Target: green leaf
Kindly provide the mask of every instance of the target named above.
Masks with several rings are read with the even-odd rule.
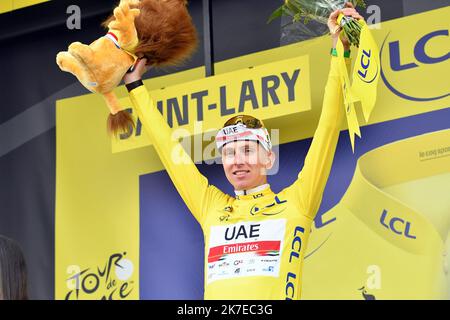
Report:
[[[366,6],[365,2],[363,1],[365,0],[355,0],[353,1],[354,3],[355,8],[359,6],[360,7],[365,8]]]
[[[305,14],[304,17],[304,22],[305,26],[307,24],[312,20],[310,15]]]
[[[283,14],[283,10],[284,12],[283,7],[285,6],[281,6],[272,13],[267,22],[267,24],[271,23],[274,20],[281,17]]]

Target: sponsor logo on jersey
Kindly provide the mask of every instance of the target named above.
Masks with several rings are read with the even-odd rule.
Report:
[[[250,213],[253,216],[261,214],[261,215],[270,216],[279,214],[283,212],[286,208],[279,209],[279,210],[272,211],[269,209],[276,208],[280,205],[287,203],[287,200],[280,200],[280,199],[277,194],[274,199],[274,202],[271,203],[265,206],[261,207],[257,205],[252,206]]]
[[[207,277],[209,283],[213,281],[234,277],[253,276],[278,276],[280,268],[280,264],[282,245],[285,233],[286,219],[261,221],[257,223],[248,222],[244,222],[222,226],[212,226],[210,232],[210,237],[208,245],[208,254],[207,259],[208,267],[216,264],[221,268],[226,268],[229,272],[226,276],[215,273],[212,277]],[[210,273],[210,267],[206,271]]]

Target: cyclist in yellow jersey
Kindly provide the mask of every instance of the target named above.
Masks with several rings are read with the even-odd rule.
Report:
[[[141,80],[142,74],[146,71],[145,60],[138,62],[134,72],[125,76],[124,80],[129,91],[131,100],[144,127],[177,190],[203,230],[205,247],[204,276],[205,290],[204,299],[299,299],[301,295],[302,263],[312,222],[317,212],[331,167],[339,134],[339,130],[343,115],[341,88],[339,80],[337,58],[332,55],[330,71],[325,91],[322,113],[302,170],[294,183],[277,194],[272,191],[267,181],[266,173],[273,165],[275,158],[267,132],[261,121],[249,116],[240,116],[230,119],[216,137],[217,148],[221,151],[225,175],[236,191],[235,197],[226,194],[208,183],[208,179],[201,174],[186,152],[180,151],[181,161],[174,162],[172,158],[173,150],[179,142],[172,140],[170,128],[153,102]],[[330,16],[329,23],[334,48],[341,33],[335,21],[340,11],[359,19],[363,19],[352,7],[333,12]],[[345,51],[349,51],[348,41],[343,39]]]

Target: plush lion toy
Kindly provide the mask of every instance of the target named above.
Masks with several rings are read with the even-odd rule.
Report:
[[[89,45],[75,42],[68,47],[68,51],[58,53],[56,60],[61,70],[72,73],[89,91],[102,94],[105,99],[110,112],[108,119],[108,132],[116,135],[121,131],[128,131],[134,124],[128,112],[123,111],[113,90],[119,85],[124,75],[135,63],[138,57],[146,57],[148,65],[157,66],[179,64],[192,53],[197,43],[195,28],[186,7],[187,0],[121,0],[119,6],[115,8],[113,13],[102,25],[108,29],[108,33]]]

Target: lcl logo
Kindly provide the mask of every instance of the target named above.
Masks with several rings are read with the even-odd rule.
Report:
[[[442,56],[434,57],[429,56],[426,52],[425,48],[428,42],[432,39],[439,36],[449,36],[449,30],[438,30],[427,34],[420,38],[417,42],[414,47],[414,56],[417,62],[424,64],[433,64],[442,62],[450,58],[450,53],[448,52]],[[390,57],[390,63],[392,70],[396,71],[400,71],[413,68],[419,67],[419,65],[414,62],[402,63],[400,59],[400,41],[394,41],[389,43]]]
[[[384,209],[382,213],[380,218],[380,222],[383,226],[397,234],[403,236],[408,237],[406,238],[416,239],[416,236],[411,234],[411,222],[409,222],[405,220],[398,217],[389,217],[388,214],[387,210]]]
[[[371,65],[371,61],[373,61],[372,53],[372,49],[367,51],[363,49],[362,48],[362,53],[360,62],[358,70],[358,74],[360,77],[362,81],[369,83],[373,82],[376,78],[378,74],[378,65],[376,65],[376,70],[372,73],[374,74],[369,80],[368,74],[369,68]]]
[[[394,72],[401,72],[418,68],[421,68],[427,65],[432,65],[444,62],[450,58],[450,53],[447,48],[442,54],[436,54],[435,51],[428,48],[437,42],[439,37],[449,37],[449,29],[443,29],[441,30],[435,30],[420,37],[415,44],[412,52],[407,52],[404,48],[399,40],[388,42],[389,54],[389,67]],[[381,76],[387,88],[399,97],[413,101],[431,101],[444,98],[450,95],[448,92],[442,93],[433,97],[418,97],[399,91],[403,89],[397,88],[390,82],[385,73],[387,67],[383,68],[383,63],[382,62],[381,72]],[[380,52],[380,57],[383,58],[383,51],[389,35],[389,33],[384,40]],[[433,56],[426,52],[433,52]]]

